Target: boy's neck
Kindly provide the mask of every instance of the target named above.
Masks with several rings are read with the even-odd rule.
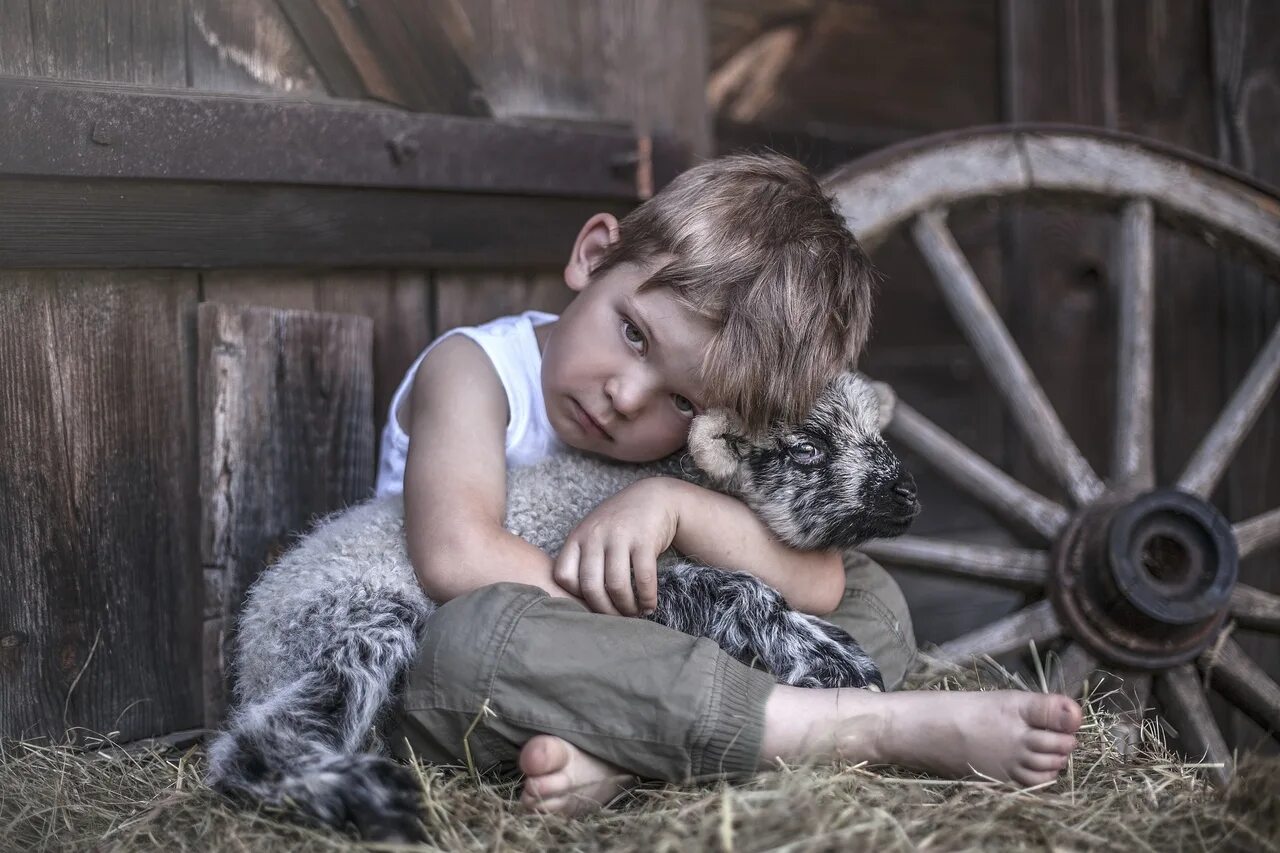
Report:
[[[533,327],[540,354],[545,353],[546,343],[550,336],[553,328],[559,321],[553,321]]]

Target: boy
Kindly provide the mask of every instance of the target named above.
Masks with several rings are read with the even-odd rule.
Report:
[[[428,623],[428,637],[405,691],[406,736],[426,759],[457,762],[466,752],[478,767],[518,765],[526,777],[522,802],[542,811],[577,813],[609,801],[628,774],[673,781],[709,774],[746,775],[776,759],[844,759],[915,766],[955,777],[975,771],[1029,785],[1049,781],[1065,766],[1080,710],[1068,697],[1017,693],[879,693],[791,688],[729,657],[708,640],[689,637],[635,617],[656,606],[656,556],[670,545],[714,565],[749,571],[775,587],[798,610],[825,615],[851,632],[878,661],[888,685],[899,683],[915,652],[906,605],[886,572],[854,554],[847,574],[839,553],[793,551],[777,542],[746,507],[732,498],[666,477],[642,480],[600,505],[574,530],[556,561],[503,529],[506,467],[535,461],[563,444],[623,461],[658,460],[683,446],[690,419],[708,406],[730,406],[752,430],[801,417],[830,378],[856,360],[868,332],[872,275],[869,263],[817,182],[798,163],[779,156],[740,156],[711,161],[690,170],[620,222],[605,213],[589,218],[575,241],[564,276],[575,297],[559,318],[534,312],[444,337],[425,352],[397,393],[385,436],[379,492],[404,490],[408,550],[421,585],[442,606]]]

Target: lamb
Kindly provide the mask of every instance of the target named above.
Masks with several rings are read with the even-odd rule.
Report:
[[[251,590],[240,617],[235,654],[235,712],[210,746],[208,783],[217,790],[253,801],[292,805],[306,817],[335,826],[351,823],[366,837],[414,837],[418,792],[405,767],[368,751],[373,730],[416,654],[422,630],[435,605],[421,592],[405,554],[402,501],[398,497],[369,501],[323,521],[263,575]],[[581,518],[601,500],[646,475],[681,476],[739,496],[785,541],[800,548],[848,548],[870,537],[901,534],[918,511],[914,484],[878,433],[892,406],[891,393],[853,373],[833,381],[805,423],[750,442],[727,412],[710,412],[694,420],[687,456],[648,466],[622,465],[582,455],[559,456],[509,474],[507,528],[553,554]],[[740,660],[761,663],[782,682],[802,686],[882,687],[877,667],[842,628],[790,609],[778,593],[748,574],[703,566],[669,552],[660,559],[658,610],[649,618],[674,629],[711,638]]]

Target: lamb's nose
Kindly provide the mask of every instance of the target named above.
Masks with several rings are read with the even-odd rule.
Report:
[[[914,503],[917,497],[917,488],[913,476],[909,473],[904,473],[894,485],[893,492],[897,500],[902,503],[909,505]]]

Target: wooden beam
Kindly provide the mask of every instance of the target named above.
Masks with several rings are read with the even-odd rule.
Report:
[[[625,125],[511,122],[409,112],[365,103],[223,95],[0,76],[0,176],[290,184],[637,200],[635,166],[642,139]],[[658,184],[670,179],[682,160],[678,146],[657,138],[652,153]]]
[[[52,268],[423,267],[537,268],[564,264],[564,255],[585,219],[601,209],[621,216],[631,207],[625,202],[576,199],[320,187],[112,180],[0,178],[0,268]]]

